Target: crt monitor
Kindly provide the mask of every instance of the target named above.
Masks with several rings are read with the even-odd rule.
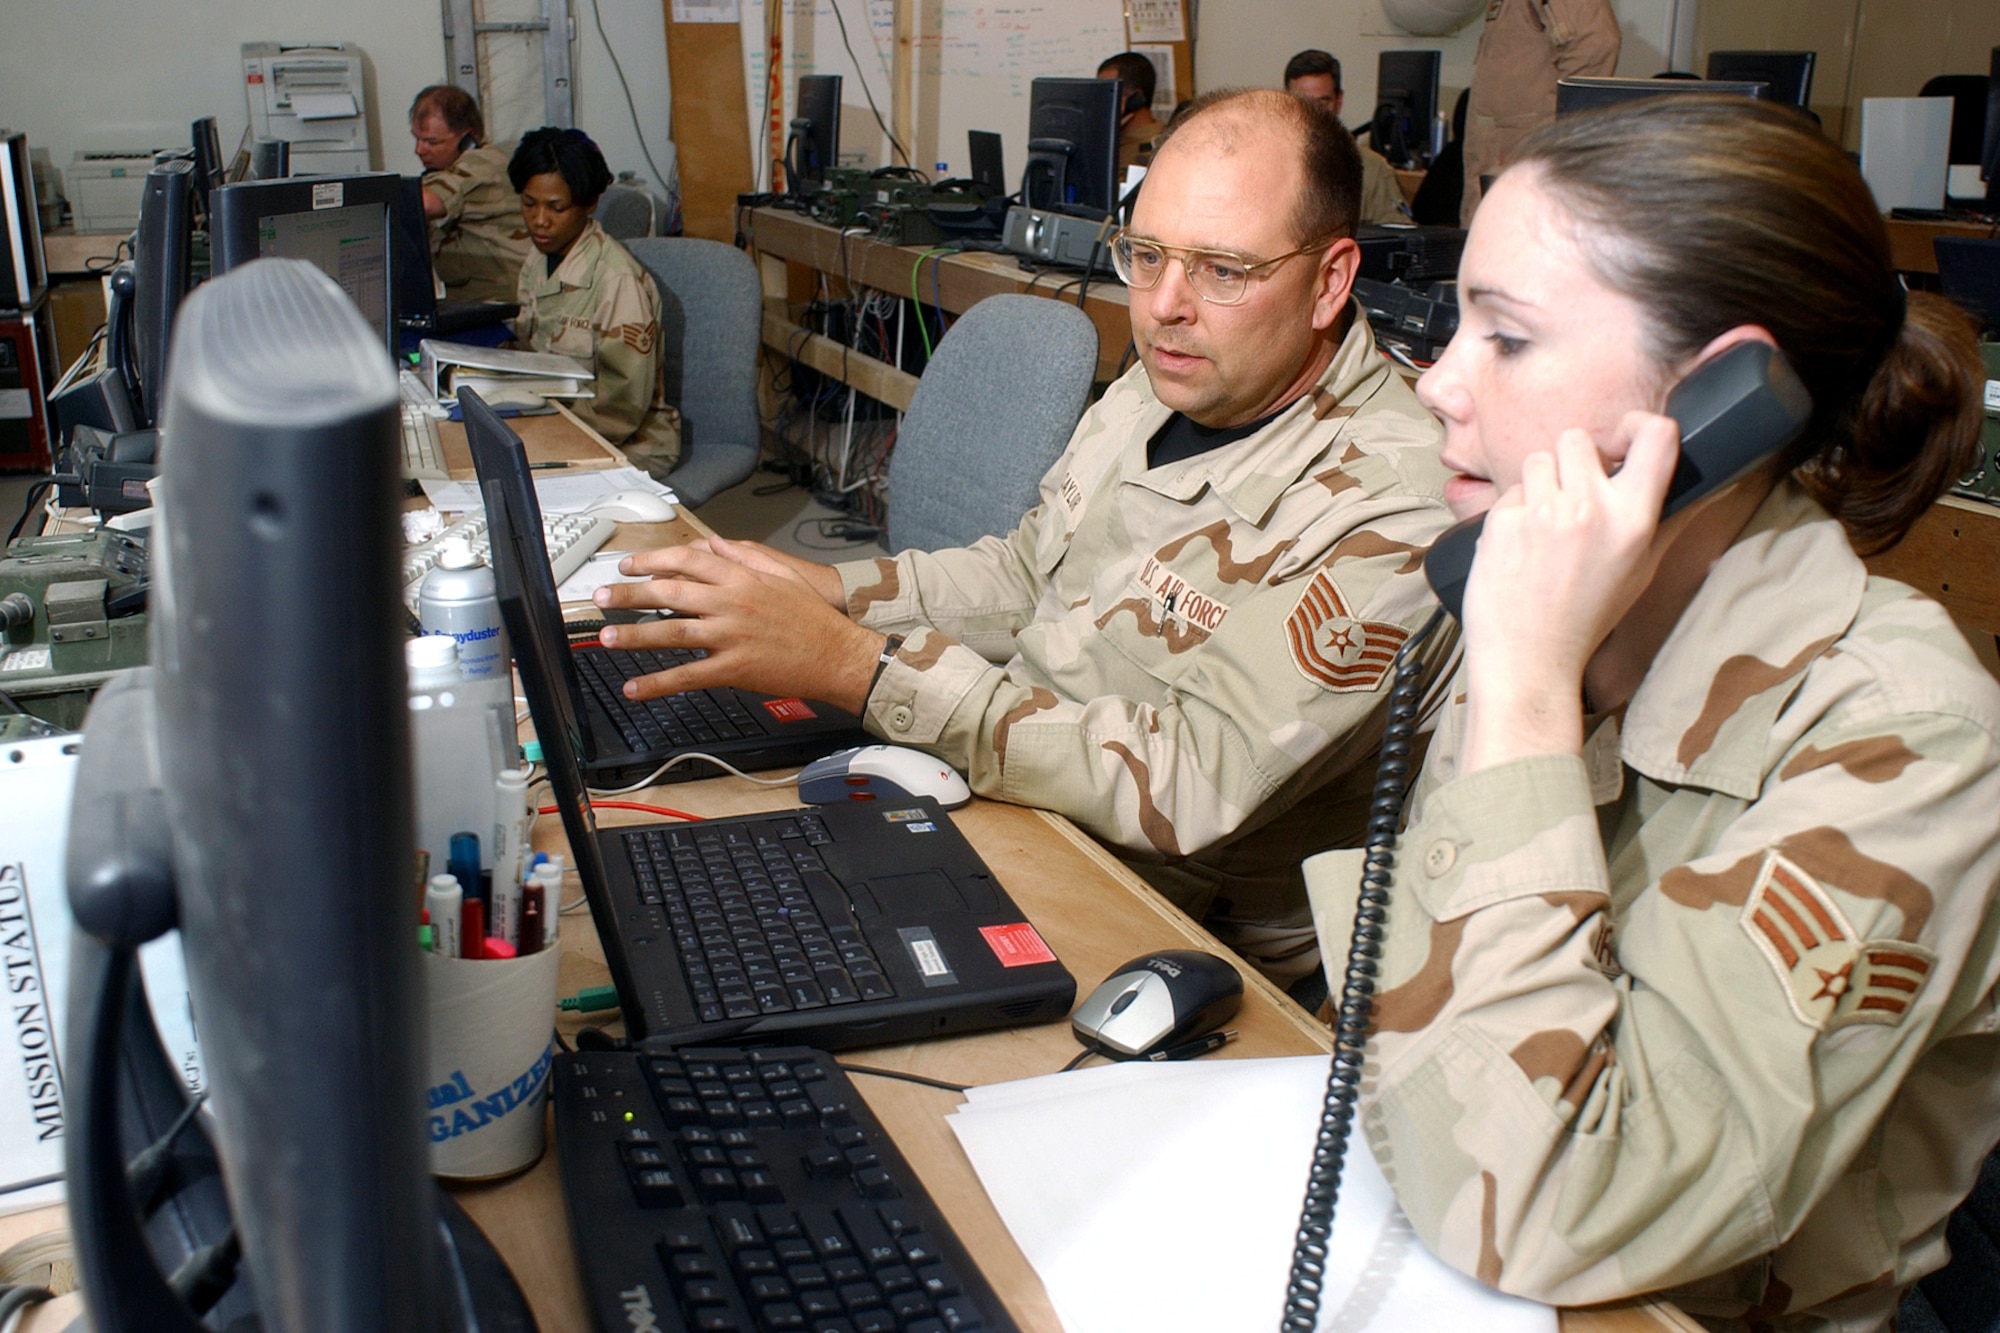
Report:
[[[44,251],[28,144],[25,133],[0,130],[0,246],[0,307],[13,308],[29,306],[47,284]]]
[[[1438,111],[1441,52],[1437,50],[1383,51],[1378,58],[1376,112],[1371,133],[1374,148],[1398,166],[1421,166],[1428,158],[1432,130]]]
[[[1766,98],[1803,109],[1808,106],[1816,55],[1810,51],[1714,51],[1707,57],[1706,76],[1707,81],[1732,83],[1759,82],[1769,86]]]
[[[1654,97],[1706,93],[1769,99],[1769,85],[1762,82],[1729,82],[1675,79],[1590,78],[1577,77],[1560,79],[1557,86],[1557,116]]]
[[[793,194],[811,192],[823,182],[826,169],[837,164],[842,77],[837,75],[806,75],[799,78],[796,116],[791,122],[786,167],[787,183]]]
[[[1027,167],[1023,179],[1023,204],[1100,220],[1109,214],[1117,201],[1117,151],[1122,87],[1119,80],[1092,78],[1035,78],[1031,85]]]
[[[400,177],[393,173],[313,177],[237,183],[216,191],[210,229],[213,271],[220,275],[263,255],[308,260],[336,281],[382,338],[386,350],[393,356],[398,344],[392,288],[395,213],[402,188]]]
[[[260,138],[253,142],[250,157],[250,178],[258,180],[275,180],[290,176],[290,141],[279,139]]]

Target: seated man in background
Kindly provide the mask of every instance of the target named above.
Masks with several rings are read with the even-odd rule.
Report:
[[[1370,224],[1407,224],[1411,219],[1401,185],[1387,159],[1370,147],[1357,144],[1361,161],[1360,222]],[[1290,58],[1284,72],[1285,91],[1327,107],[1337,117],[1341,115],[1344,99],[1340,61],[1323,50],[1307,49]]]
[[[520,267],[530,248],[516,193],[505,175],[508,156],[503,147],[486,143],[484,121],[476,98],[451,84],[423,88],[410,105],[409,122],[416,155],[423,166],[423,206],[430,228],[434,269],[450,300],[513,301]]]
[[[664,480],[680,458],[679,414],[663,400],[658,315],[661,302],[652,276],[592,217],[592,209],[614,178],[599,148],[580,130],[543,127],[524,135],[507,168],[533,250],[517,271],[515,343],[528,349],[571,356],[593,367],[593,397],[574,404],[577,415],[656,479]]]
[[[1010,533],[963,548],[822,566],[748,543],[717,541],[635,553],[621,567],[654,578],[601,592],[601,606],[673,608],[677,617],[602,631],[610,648],[697,647],[707,657],[628,686],[634,698],[720,684],[826,700],[861,715],[871,734],[932,752],[965,772],[975,793],[1063,813],[1111,846],[1156,887],[1282,985],[1303,979],[1317,995],[1316,950],[1298,859],[1304,848],[1356,845],[1363,832],[1393,653],[1433,606],[1416,557],[1446,525],[1437,426],[1383,357],[1349,296],[1359,254],[1352,235],[1360,174],[1352,138],[1331,115],[1299,99],[1267,89],[1198,98],[1162,144],[1113,257],[1128,286],[1138,364],[1087,411],[1041,486],[1041,500]]]
[[[1119,123],[1120,128],[1116,162],[1121,188],[1125,172],[1132,166],[1146,167],[1149,163],[1164,128],[1150,110],[1157,86],[1156,72],[1150,60],[1139,53],[1127,51],[1108,58],[1097,67],[1096,78],[1119,80],[1122,85]]]

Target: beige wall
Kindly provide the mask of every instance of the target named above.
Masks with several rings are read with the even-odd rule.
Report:
[[[1992,47],[2000,46],[2000,4],[1993,0],[1808,0],[1704,0],[1696,23],[1696,68],[1704,68],[1708,51],[1720,49],[1808,49],[1818,51],[1811,101],[1828,134],[1851,150],[1858,147],[1860,98],[1916,95],[1930,76],[1949,73],[1987,74]]]

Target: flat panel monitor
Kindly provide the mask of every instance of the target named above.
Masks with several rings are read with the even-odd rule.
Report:
[[[1692,94],[1722,94],[1769,100],[1769,85],[1762,82],[1727,82],[1700,80],[1681,80],[1579,77],[1560,79],[1557,86],[1557,116],[1656,97]]]
[[[392,210],[393,234],[391,261],[393,314],[399,327],[428,327],[436,311],[436,292],[428,226],[423,210],[421,177],[400,177],[398,198]]]
[[[1817,53],[1808,51],[1716,51],[1709,54],[1705,78],[1711,82],[1739,83],[1758,82],[1770,86],[1765,98],[1804,109],[1808,104]]]
[[[837,75],[805,75],[799,79],[796,116],[791,122],[791,135],[788,141],[787,182],[793,194],[815,191],[822,182],[827,168],[837,165],[842,78]]]
[[[194,172],[192,180],[198,210],[205,216],[208,210],[210,191],[224,183],[224,166],[216,120],[212,115],[192,121],[190,134],[194,157]]]
[[[183,301],[191,285],[191,245],[194,222],[197,164],[184,157],[156,164],[146,176],[134,256],[131,353],[134,363],[130,382],[137,386],[139,413],[147,424],[156,424],[164,402],[164,384],[170,338]]]
[[[391,287],[395,212],[402,189],[401,178],[393,172],[348,176],[329,176],[237,183],[216,191],[210,229],[213,269],[218,275],[264,255],[307,260],[336,281],[372,327],[381,332],[386,350],[394,356],[398,341]]]
[[[1002,136],[994,131],[968,130],[968,143],[971,178],[992,198],[1004,197],[1010,192],[1004,166],[1004,153]]]
[[[1371,134],[1374,148],[1398,166],[1421,166],[1428,158],[1432,128],[1438,113],[1441,50],[1402,50],[1382,52],[1378,58],[1376,113]]]
[[[2000,47],[1994,47],[1991,53],[1991,59],[1982,152],[1982,175],[1987,184],[1986,203],[2000,205]]]
[[[1023,202],[1030,207],[1101,219],[1111,211],[1116,201],[1118,139],[1122,83],[1110,78],[1035,78],[1031,84],[1028,149],[1030,158],[1023,178]]]
[[[17,308],[29,305],[47,284],[45,260],[29,150],[25,133],[0,130],[0,237],[4,237],[4,250],[0,257],[0,308]]]

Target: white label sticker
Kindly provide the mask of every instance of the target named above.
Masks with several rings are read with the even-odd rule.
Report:
[[[936,827],[933,822],[920,822],[905,825],[907,831],[913,833],[929,833],[934,832]]]
[[[925,977],[943,976],[950,971],[933,939],[916,939],[909,942],[911,954]]]
[[[1984,405],[1986,410],[1992,412],[2000,412],[2000,380],[1986,380],[1984,386]]]
[[[33,413],[31,392],[26,389],[0,389],[0,419],[29,419]]]
[[[51,664],[51,649],[45,645],[17,650],[0,659],[0,673],[48,670]]]
[[[312,207],[315,211],[327,209],[344,207],[344,181],[314,182],[312,189]]]

